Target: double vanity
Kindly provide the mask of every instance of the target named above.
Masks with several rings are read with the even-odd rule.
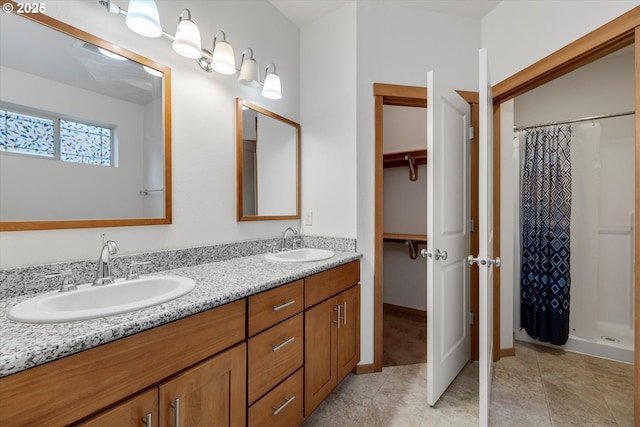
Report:
[[[358,363],[360,356],[360,315],[359,254],[352,252],[336,252],[330,257],[314,261],[287,258],[318,259],[330,252],[318,250],[282,252],[281,260],[273,260],[274,254],[248,256],[166,271],[162,278],[182,278],[195,284],[191,291],[175,299],[146,308],[115,315],[71,322],[30,324],[9,320],[7,314],[12,307],[35,298],[21,296],[0,300],[0,348],[0,426],[40,425],[125,426],[269,425],[298,426],[331,391]],[[129,281],[119,281],[99,288],[137,286],[152,275]],[[83,285],[67,294],[84,292]]]

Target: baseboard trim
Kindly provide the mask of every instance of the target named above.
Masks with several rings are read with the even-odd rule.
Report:
[[[363,374],[367,374],[376,372],[374,364],[365,364],[361,365],[357,365],[352,372],[357,375]]]
[[[515,347],[511,347],[511,348],[500,349],[500,358],[505,357],[511,357],[516,356],[516,352]]]
[[[427,318],[427,313],[426,311],[408,307],[393,304],[387,303],[383,303],[383,309],[388,309],[402,312],[422,317],[426,320]]]

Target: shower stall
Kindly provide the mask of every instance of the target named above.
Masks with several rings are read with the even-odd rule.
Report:
[[[633,362],[634,317],[634,187],[635,177],[634,116],[624,116],[578,125],[574,129],[574,140],[571,148],[572,166],[571,265],[572,284],[571,288],[570,345],[574,350],[623,361]]]
[[[594,116],[599,119],[572,122],[571,162],[570,275],[571,279],[570,296],[569,338],[562,348],[596,356],[633,363],[634,359],[634,323],[635,165],[635,131],[634,112],[634,58],[632,47],[610,55],[516,98],[513,105],[515,124],[522,125],[556,122],[571,122],[575,119]],[[520,329],[519,283],[516,279],[514,294],[514,328],[516,340],[537,342]],[[522,160],[520,138],[514,137],[514,181],[519,179],[517,164]],[[515,236],[519,236],[520,230],[516,220],[514,227]]]

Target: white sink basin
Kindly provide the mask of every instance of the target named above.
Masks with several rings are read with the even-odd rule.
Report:
[[[184,277],[167,275],[145,277],[133,280],[120,280],[114,283],[101,286],[93,286],[89,284],[79,285],[77,290],[65,292],[55,291],[44,293],[15,305],[9,311],[8,318],[12,320],[27,323],[53,323],[91,319],[129,312],[156,305],[175,299],[193,290],[196,283],[191,279]]]
[[[264,256],[267,260],[271,261],[288,263],[316,261],[328,259],[335,255],[333,251],[321,249],[305,248],[275,253],[270,253]]]

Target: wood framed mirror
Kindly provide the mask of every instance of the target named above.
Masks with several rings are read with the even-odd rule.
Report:
[[[171,72],[170,68],[40,13],[25,14],[3,13],[0,17],[0,186],[0,231],[40,230],[170,224],[172,220],[171,155]]]
[[[301,129],[299,124],[274,113],[264,108],[238,98],[236,102],[236,167],[237,189],[237,221],[246,221],[300,219],[300,151]]]

